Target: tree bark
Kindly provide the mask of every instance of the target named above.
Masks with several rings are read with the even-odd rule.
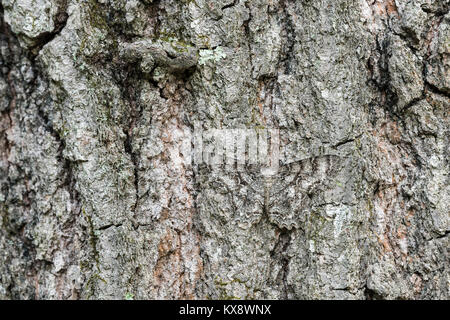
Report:
[[[139,0],[1,0],[0,37],[0,299],[449,299],[449,93],[450,16],[448,0]],[[220,147],[205,152],[209,134],[224,141],[247,136],[249,145],[241,157],[221,158]],[[280,151],[276,170],[268,174],[252,163],[253,143],[265,137],[272,138],[266,158]],[[203,150],[194,136],[201,132]]]

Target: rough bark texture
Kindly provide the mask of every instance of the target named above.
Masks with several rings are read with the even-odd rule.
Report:
[[[243,298],[272,299],[449,299],[449,166],[450,23],[449,0],[19,0],[1,0],[0,41],[0,299],[123,299]],[[194,164],[182,150],[183,137],[192,133],[197,122],[205,129],[278,128],[285,156],[276,175],[269,178],[256,171],[215,170]]]

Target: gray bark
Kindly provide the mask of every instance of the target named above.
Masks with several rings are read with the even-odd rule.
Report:
[[[0,45],[0,299],[246,299],[449,299],[449,168],[450,20],[448,0],[139,0],[1,0]],[[241,170],[198,164],[183,148],[184,139],[192,134],[197,123],[204,130],[219,129],[226,135],[234,129],[279,129],[282,157],[278,171],[270,177],[248,166]]]

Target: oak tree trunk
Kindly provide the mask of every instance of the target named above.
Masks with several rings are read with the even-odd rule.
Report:
[[[0,31],[0,299],[244,299],[449,299],[449,166],[450,23],[449,0],[1,0]],[[208,132],[224,138],[270,135],[277,130],[280,154],[277,170],[269,174],[249,165],[250,151],[234,160],[245,164],[241,168],[198,160],[189,145],[198,128],[206,145]]]

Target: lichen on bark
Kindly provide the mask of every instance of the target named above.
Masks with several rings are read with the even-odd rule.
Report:
[[[278,299],[449,299],[449,192],[449,0],[345,0],[328,1],[258,0],[132,1],[121,0],[1,0],[0,21],[0,299]],[[203,130],[279,129],[283,158],[276,174],[270,177],[248,168],[242,171],[198,165],[185,150],[186,137],[192,136],[198,122]]]

